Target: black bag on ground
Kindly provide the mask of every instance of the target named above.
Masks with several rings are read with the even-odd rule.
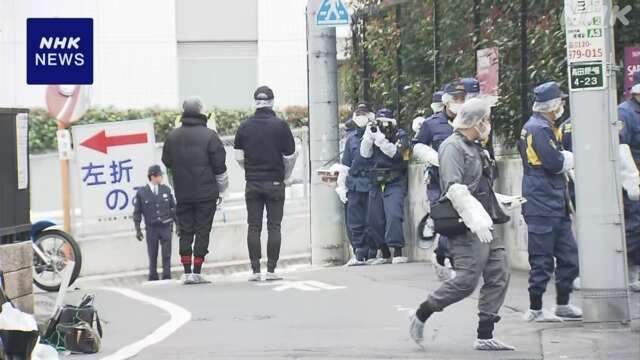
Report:
[[[97,311],[93,305],[94,295],[85,295],[78,306],[66,305],[59,309],[56,314],[50,321],[43,337],[51,344],[57,347],[61,346],[72,352],[83,353],[94,353],[99,351],[101,344],[100,340],[103,334],[101,322]]]
[[[435,204],[431,208],[430,215],[434,223],[434,229],[436,233],[449,237],[465,234],[469,230],[448,198],[443,197]]]

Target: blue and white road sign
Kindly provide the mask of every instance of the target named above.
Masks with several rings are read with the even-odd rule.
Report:
[[[324,26],[349,25],[349,13],[346,6],[343,4],[342,0],[323,0],[321,5],[316,14],[316,24],[319,26]]]

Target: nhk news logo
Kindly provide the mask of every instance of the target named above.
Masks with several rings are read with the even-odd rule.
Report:
[[[27,18],[27,84],[93,84],[93,19],[89,18]]]

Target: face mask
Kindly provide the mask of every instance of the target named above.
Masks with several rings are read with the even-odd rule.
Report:
[[[369,122],[369,116],[365,115],[354,115],[353,120],[357,127],[362,128]]]
[[[555,115],[556,120],[561,118],[564,113],[564,106],[561,106],[558,110],[554,112],[554,117]]]
[[[430,106],[433,112],[435,113],[440,112],[444,109],[444,105],[441,103],[432,103]]]
[[[456,114],[458,114],[461,109],[463,105],[463,103],[452,103],[448,105],[448,109],[451,113]]]

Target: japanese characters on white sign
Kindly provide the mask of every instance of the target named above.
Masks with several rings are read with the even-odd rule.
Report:
[[[155,163],[155,139],[153,123],[152,119],[138,120],[76,126],[72,126],[72,132],[76,161],[78,181],[80,185],[80,201],[82,217],[84,223],[129,221],[133,211],[133,201],[138,188],[144,186],[148,183],[147,172],[149,167]]]
[[[574,91],[593,90],[599,90],[606,88],[606,57],[604,31],[605,27],[606,15],[603,0],[565,0],[565,19],[567,43],[567,54],[570,89]]]

